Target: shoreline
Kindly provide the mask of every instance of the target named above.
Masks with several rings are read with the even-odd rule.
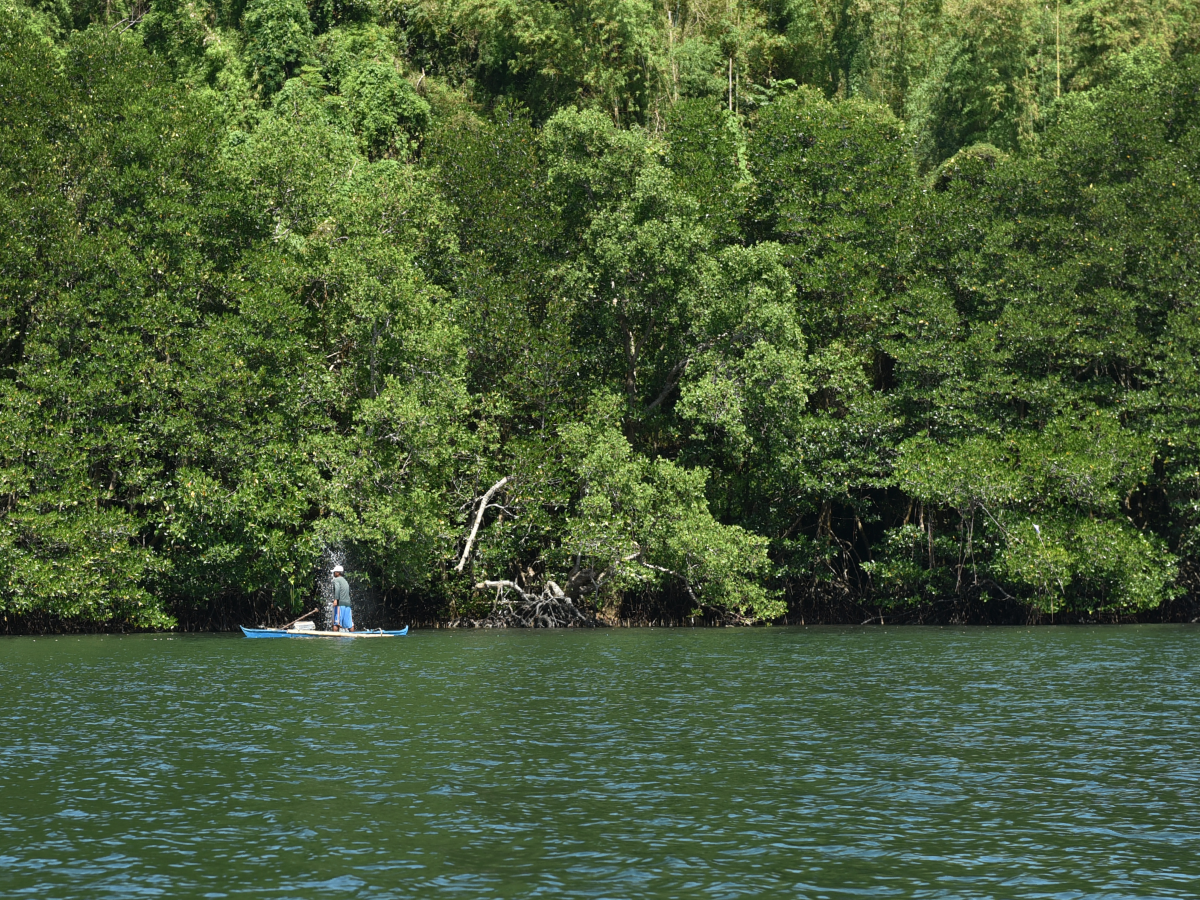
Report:
[[[381,627],[410,627],[412,631],[534,631],[652,629],[753,629],[793,627],[951,627],[972,629],[997,627],[1122,626],[1157,624],[1187,625],[1200,623],[1200,605],[1189,602],[1184,609],[1182,604],[1172,604],[1173,609],[1158,609],[1134,614],[1100,613],[1089,615],[1066,613],[1050,614],[1031,609],[1026,617],[930,615],[928,610],[910,610],[853,617],[813,616],[794,612],[769,622],[742,624],[687,617],[615,618],[597,621],[593,626],[567,626],[559,628],[526,628],[514,626],[472,625],[448,620],[389,617]],[[154,634],[165,635],[238,634],[238,622],[226,627],[178,627],[167,629],[136,628],[110,624],[69,622],[44,620],[35,622],[6,615],[0,623],[0,636],[44,636]]]

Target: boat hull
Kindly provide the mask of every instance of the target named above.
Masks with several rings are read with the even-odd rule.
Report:
[[[377,629],[351,632],[317,631],[298,631],[270,628],[247,628],[243,626],[239,626],[247,638],[336,638],[343,639],[364,638],[397,637],[406,636],[408,632],[408,626],[399,630],[387,630]]]

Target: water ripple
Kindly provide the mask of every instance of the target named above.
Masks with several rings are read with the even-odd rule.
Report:
[[[227,637],[0,639],[0,684],[8,701],[0,729],[0,895],[17,898],[173,897],[364,898],[911,898],[1179,898],[1196,896],[1200,875],[1200,731],[1196,718],[1199,631],[1182,627],[1129,628],[644,630],[590,633],[417,634],[391,642],[257,642]]]

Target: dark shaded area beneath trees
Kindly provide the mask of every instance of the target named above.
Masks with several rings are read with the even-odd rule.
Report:
[[[1050,614],[1021,603],[1009,601],[965,602],[951,598],[944,602],[903,609],[877,607],[858,602],[843,593],[828,589],[812,591],[801,598],[790,594],[788,613],[771,624],[779,626],[866,626],[893,625],[936,626],[1022,626],[1152,624],[1194,624],[1200,621],[1200,603],[1195,592],[1143,612],[1083,614],[1067,611]],[[729,627],[720,616],[691,616],[686,596],[666,597],[626,596],[619,607],[596,618],[592,627]],[[235,600],[198,609],[179,610],[173,633],[238,633],[238,625],[262,624],[276,628],[295,616],[290,609]],[[388,600],[380,614],[373,616],[368,627],[428,629],[498,627],[480,622],[476,627],[467,621],[447,621],[435,604],[400,597]],[[0,635],[98,634],[137,633],[143,629],[114,627],[107,623],[65,620],[45,613],[22,616],[6,616],[0,624]]]

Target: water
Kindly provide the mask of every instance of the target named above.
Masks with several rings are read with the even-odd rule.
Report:
[[[1200,628],[1147,626],[1115,628],[642,630],[559,633],[416,633],[405,639],[354,641],[255,641],[223,636],[0,638],[0,896],[7,898],[243,897],[296,898],[1114,898],[1195,897],[1200,891],[1200,732],[1196,714]]]

